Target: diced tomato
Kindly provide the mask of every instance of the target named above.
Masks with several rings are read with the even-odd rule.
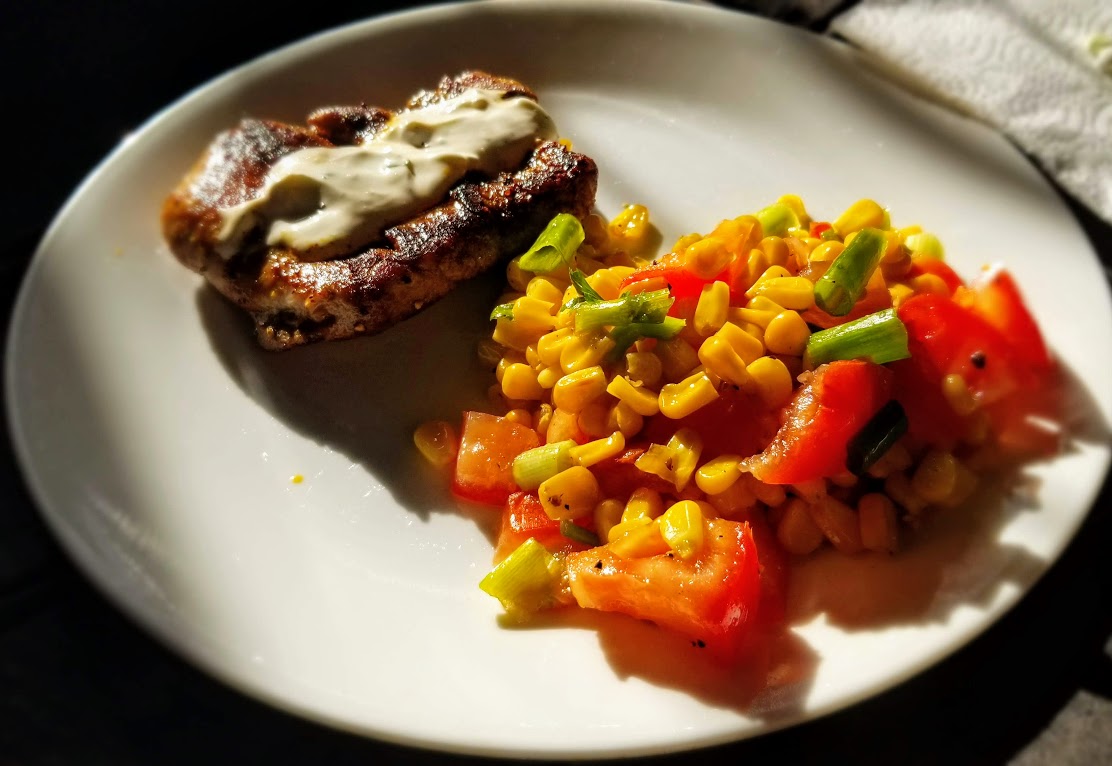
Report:
[[[808,383],[800,387],[788,409],[786,419],[770,445],[761,453],[746,461],[754,477],[769,484],[791,484],[838,475],[846,471],[846,449],[849,442],[878,410],[891,398],[893,373],[883,367],[861,360],[831,362],[818,368]]]
[[[560,530],[560,523],[548,517],[535,493],[518,491],[511,494],[507,500],[503,513],[495,554],[496,561],[500,561],[516,549],[529,538],[533,538],[551,552],[567,552],[585,550],[589,545],[573,540],[563,535]],[[585,529],[593,531],[593,519],[586,518],[573,522]]]
[[[777,430],[779,423],[776,413],[768,411],[758,397],[733,388],[724,388],[717,399],[680,420],[658,417],[647,420],[641,436],[653,443],[665,444],[678,429],[685,427],[695,430],[703,439],[702,458],[709,459],[724,454],[751,455],[760,451],[770,442]]]
[[[567,559],[569,582],[572,595],[581,607],[621,613],[640,619],[650,620],[662,627],[680,632],[724,662],[735,660],[744,647],[750,629],[756,622],[760,601],[759,567],[756,547],[749,524],[716,519],[707,521],[706,546],[696,559],[687,561],[664,554],[642,558],[621,558],[605,547],[570,554]]]
[[[958,274],[945,262],[936,258],[922,257],[914,259],[907,276],[911,278],[925,274],[932,274],[939,277],[949,288],[951,295],[960,287],[964,286],[964,282]]]
[[[452,485],[452,492],[461,498],[491,505],[502,505],[510,494],[518,489],[512,475],[513,460],[520,453],[541,445],[535,430],[487,413],[470,411],[464,413],[461,431],[460,447],[456,462]]]
[[[812,238],[821,238],[822,234],[827,231],[832,229],[832,224],[828,222],[813,221],[810,225],[809,230],[809,236]]]
[[[801,317],[809,324],[825,329],[864,317],[868,315],[892,307],[891,297],[882,274],[878,268],[866,286],[866,290],[850,312],[843,316],[832,316],[815,305],[800,313]]]
[[[661,279],[666,283],[674,298],[697,298],[707,280],[701,278],[684,268],[682,257],[675,253],[668,253],[658,258],[648,265],[636,271],[621,281],[619,289],[624,291],[629,286],[652,279]]]
[[[664,493],[674,493],[675,489],[672,483],[661,477],[643,471],[636,467],[635,462],[645,451],[645,447],[632,445],[621,454],[597,463],[590,468],[598,481],[602,496],[626,499],[636,488],[645,487]]]
[[[1034,319],[1027,308],[1013,278],[1005,271],[997,269],[987,274],[981,279],[975,281],[968,291],[961,291],[954,297],[957,301],[1000,331],[1011,343],[1019,359],[1036,371],[1046,371],[1053,365],[1044,340]]]
[[[777,539],[767,520],[764,512],[755,507],[739,514],[735,520],[745,522],[750,525],[758,553],[760,590],[760,604],[758,615],[760,625],[772,628],[782,625],[786,616],[788,585],[788,558]]]

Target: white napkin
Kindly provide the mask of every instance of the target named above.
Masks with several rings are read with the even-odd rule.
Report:
[[[1002,131],[1038,162],[1058,183],[1105,220],[1112,224],[1112,3],[1107,0],[864,0],[832,20],[831,29],[881,61],[900,77],[944,103],[965,112]]]

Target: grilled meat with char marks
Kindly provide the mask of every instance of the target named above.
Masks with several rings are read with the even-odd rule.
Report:
[[[287,246],[266,245],[264,231],[254,231],[229,254],[221,251],[222,210],[254,198],[265,185],[268,171],[280,158],[302,148],[356,145],[373,139],[390,121],[394,113],[380,108],[356,106],[323,109],[311,114],[305,127],[251,118],[217,137],[164,204],[162,215],[163,231],[173,253],[183,264],[205,276],[227,298],[253,316],[260,345],[274,351],[317,341],[343,339],[382,331],[444,296],[459,282],[479,274],[505,258],[523,252],[556,213],[569,212],[582,218],[592,210],[598,170],[593,160],[552,141],[541,142],[518,168],[487,178],[470,172],[436,206],[384,231],[381,240],[331,260],[309,261]],[[418,109],[478,87],[536,99],[531,91],[516,81],[479,72],[465,72],[413,97],[404,109]]]

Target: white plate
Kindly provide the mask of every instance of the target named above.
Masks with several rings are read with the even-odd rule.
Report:
[[[159,203],[214,133],[246,114],[298,120],[317,105],[364,101],[392,106],[444,74],[473,66],[512,75],[534,86],[566,135],[601,165],[599,206],[612,214],[627,200],[647,203],[667,240],[794,192],[827,217],[863,195],[884,200],[898,223],[918,222],[941,235],[956,266],[966,274],[990,259],[1009,263],[1067,369],[1081,382],[1087,416],[1107,422],[1112,411],[1109,298],[1091,249],[1053,192],[1006,142],[980,127],[917,102],[874,78],[841,45],[738,14],[676,4],[617,4],[555,1],[443,7],[369,21],[308,40],[236,70],[164,111],[128,140],[77,191],[43,241],[19,298],[7,367],[10,416],[20,460],[49,523],[88,575],[128,613],[191,660],[252,695],[332,725],[395,741],[480,754],[575,756],[658,752],[741,738],[817,716],[888,688],[961,646],[1009,608],[1058,555],[1085,515],[1109,461],[1107,444],[1082,438],[1075,450],[1033,472],[1041,482],[1030,508],[992,500],[965,522],[944,516],[909,553],[894,561],[825,559],[802,570],[798,646],[816,665],[798,684],[749,702],[739,681],[715,681],[689,650],[643,625],[617,618],[515,631],[499,626],[498,605],[475,587],[490,562],[491,544],[482,527],[455,507],[439,478],[421,466],[409,444],[413,425],[482,402],[483,378],[471,353],[497,286],[481,279],[428,312],[379,337],[273,355],[256,349],[245,321],[170,257],[157,229]],[[679,653],[682,661],[647,664],[622,652],[626,640]],[[844,596],[872,590],[874,610]],[[833,571],[839,576],[836,591],[813,585]]]

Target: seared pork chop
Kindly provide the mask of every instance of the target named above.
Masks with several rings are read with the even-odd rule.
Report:
[[[217,137],[163,205],[162,227],[173,254],[186,266],[204,275],[222,294],[253,316],[261,346],[275,351],[317,341],[343,339],[384,330],[446,295],[457,284],[526,249],[555,214],[566,211],[582,218],[592,210],[597,182],[597,167],[591,159],[549,139],[532,141],[522,163],[491,175],[471,169],[432,206],[371,236],[373,240],[339,253],[326,250],[327,260],[318,260],[319,253],[268,240],[265,226],[248,227],[229,238],[227,212],[257,199],[268,191],[268,174],[281,159],[304,148],[358,146],[376,140],[397,117],[462,95],[475,88],[536,100],[535,94],[519,82],[478,72],[468,72],[442,80],[436,90],[418,93],[399,113],[363,106],[327,108],[311,114],[305,127],[251,118]]]

